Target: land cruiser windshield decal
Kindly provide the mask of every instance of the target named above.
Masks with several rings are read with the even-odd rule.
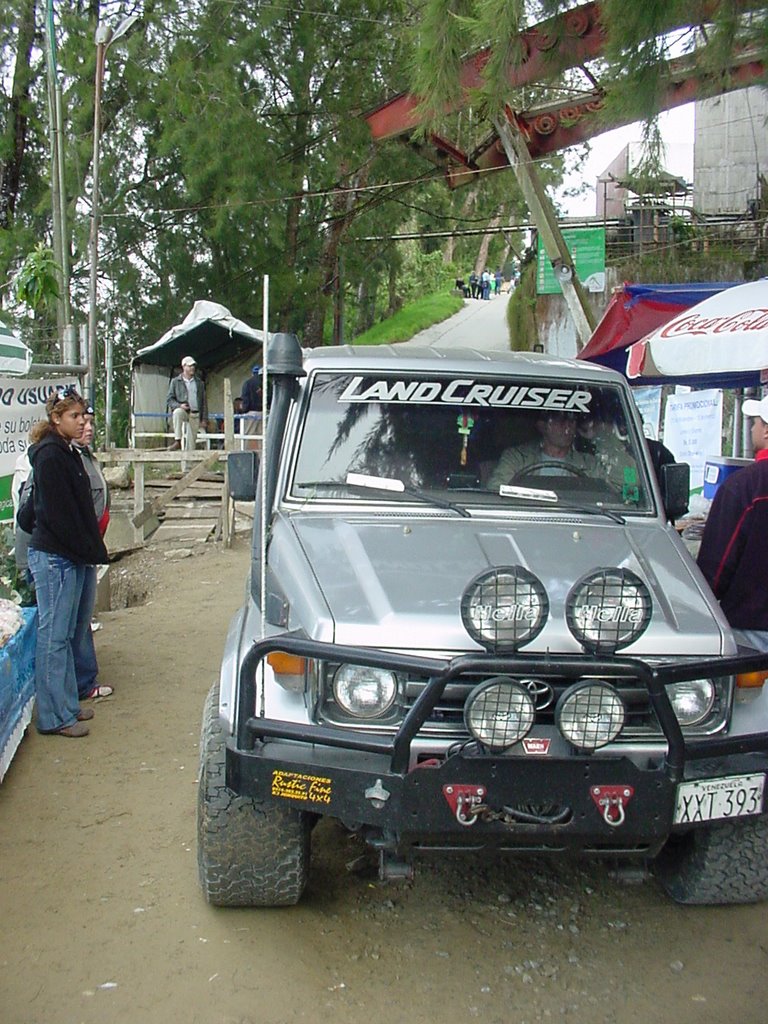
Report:
[[[414,404],[446,404],[450,405],[534,409],[583,413],[590,413],[591,392],[566,388],[490,383],[461,378],[441,381],[424,381],[386,378],[372,381],[360,375],[351,378],[338,400],[340,402]]]

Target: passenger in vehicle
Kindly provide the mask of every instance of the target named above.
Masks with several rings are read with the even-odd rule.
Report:
[[[495,469],[489,478],[488,487],[493,490],[502,485],[518,482],[518,478],[526,475],[557,476],[584,476],[599,477],[601,470],[595,455],[577,450],[574,444],[577,432],[577,413],[551,412],[540,416],[535,423],[540,438],[504,450]]]
[[[592,415],[578,418],[575,446],[579,451],[593,455],[601,467],[603,479],[628,502],[636,502],[639,497],[639,473],[636,460],[628,453],[625,425],[621,422]]]

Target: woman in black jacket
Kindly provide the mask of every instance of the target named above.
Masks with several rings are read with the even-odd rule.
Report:
[[[36,652],[36,686],[37,728],[40,733],[79,737],[87,735],[89,730],[84,722],[93,717],[93,710],[80,709],[72,645],[80,599],[87,566],[108,563],[107,552],[99,531],[87,473],[73,442],[82,438],[86,404],[73,386],[58,388],[46,404],[47,419],[33,426],[29,454],[33,474],[35,522],[28,551],[29,567],[34,578],[38,609],[38,628]]]

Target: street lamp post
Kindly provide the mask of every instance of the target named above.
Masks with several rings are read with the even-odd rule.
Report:
[[[96,345],[97,323],[97,289],[100,206],[99,179],[100,161],[101,103],[106,57],[110,45],[128,32],[139,19],[139,15],[131,15],[123,20],[114,32],[107,24],[100,23],[95,32],[96,58],[94,101],[93,154],[92,165],[92,209],[90,231],[90,268],[88,324],[88,356],[89,396],[91,402],[95,407],[97,370]],[[111,379],[106,382],[110,408],[106,410],[105,420],[106,444],[110,443],[111,419]]]

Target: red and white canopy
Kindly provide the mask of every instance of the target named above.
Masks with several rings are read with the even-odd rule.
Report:
[[[768,277],[757,281],[728,288],[677,315],[628,349],[626,375],[630,378],[721,374],[758,371],[768,367]]]

